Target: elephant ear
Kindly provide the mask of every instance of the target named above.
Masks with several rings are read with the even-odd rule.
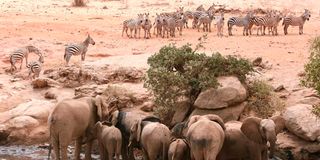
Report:
[[[188,123],[187,124],[187,125],[189,129],[192,124],[197,122],[201,117],[200,115],[195,115],[190,118]]]
[[[261,118],[253,117],[247,117],[243,122],[241,128],[241,130],[246,137],[254,142],[259,144],[263,144],[263,134],[264,134],[262,130],[261,131],[260,123],[262,119]]]
[[[222,118],[217,115],[211,114],[208,115],[205,115],[205,117],[212,121],[216,122],[217,123],[221,126],[224,131],[226,128],[224,124],[224,121],[221,119]]]
[[[152,115],[150,116],[146,116],[146,117],[141,120],[143,121],[155,122],[159,122],[160,124],[160,119],[157,117]]]
[[[99,120],[102,120],[102,99],[100,95],[98,95],[98,97],[97,95],[95,99],[94,102],[95,100],[95,105],[97,108],[97,114],[99,118]]]
[[[271,120],[273,120],[275,124],[275,130],[276,134],[280,133],[281,132],[285,129],[285,120],[282,116],[279,115],[271,117]]]
[[[141,124],[142,120],[140,119],[141,120],[137,121],[137,142],[140,142],[141,132],[142,132],[142,128]]]
[[[111,115],[111,122],[115,127],[117,125],[118,121],[119,114],[119,110],[114,111]]]

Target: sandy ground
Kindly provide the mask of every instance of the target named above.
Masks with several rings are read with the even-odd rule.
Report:
[[[109,64],[147,68],[147,58],[165,45],[172,43],[179,45],[188,43],[196,44],[198,38],[205,33],[190,29],[184,30],[183,35],[175,38],[165,39],[152,37],[152,39],[129,39],[125,37],[121,37],[122,25],[123,20],[136,17],[137,13],[150,12],[153,18],[156,12],[173,11],[179,6],[183,6],[189,10],[193,10],[200,4],[204,4],[206,9],[213,1],[188,0],[182,1],[148,0],[128,0],[128,8],[118,1],[97,1],[91,0],[87,7],[83,8],[70,7],[71,0],[34,0],[30,1],[16,0],[0,0],[0,62],[1,66],[0,71],[0,113],[29,98],[40,96],[39,92],[33,91],[28,80],[16,82],[10,82],[13,76],[6,74],[4,70],[9,67],[8,54],[18,48],[30,44],[35,45],[46,53],[44,69],[50,68],[64,64],[63,57],[65,44],[83,41],[88,32],[96,42],[96,46],[90,46],[87,55],[87,63],[98,64]],[[299,87],[299,78],[297,74],[302,71],[309,55],[308,51],[310,40],[320,34],[320,7],[320,1],[314,0],[246,0],[240,1],[226,0],[215,3],[226,4],[228,7],[246,9],[262,7],[283,10],[289,10],[299,15],[305,7],[312,11],[311,20],[306,22],[304,29],[304,35],[298,35],[298,28],[289,28],[289,35],[284,37],[282,27],[278,26],[280,36],[252,36],[246,37],[242,36],[242,28],[234,28],[235,36],[218,38],[215,29],[209,35],[203,51],[208,54],[219,52],[224,55],[237,55],[251,59],[261,56],[272,65],[272,69],[263,73],[263,77],[274,80],[269,82],[275,86],[282,84],[290,91]],[[78,63],[81,57],[72,57],[71,63]],[[28,74],[24,66],[21,74]],[[16,90],[18,84],[23,87]],[[234,15],[226,15],[227,18]],[[227,30],[225,25],[225,36]]]

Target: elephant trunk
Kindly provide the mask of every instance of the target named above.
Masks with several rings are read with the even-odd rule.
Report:
[[[275,134],[271,134],[271,136],[270,134],[268,138],[267,136],[267,138],[270,144],[270,149],[269,158],[273,158],[274,156],[276,141],[276,135]]]

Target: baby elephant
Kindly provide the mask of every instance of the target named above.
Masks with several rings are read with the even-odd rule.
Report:
[[[107,122],[102,122],[104,123],[98,122],[97,122],[95,126],[98,140],[99,144],[100,154],[101,160],[113,160],[113,157],[115,153],[116,159],[117,160],[119,160],[119,157],[121,153],[122,138],[120,130],[112,125],[111,123]]]
[[[189,148],[185,139],[176,139],[172,141],[169,147],[168,154],[168,156],[169,160],[189,160],[190,158],[190,152]]]

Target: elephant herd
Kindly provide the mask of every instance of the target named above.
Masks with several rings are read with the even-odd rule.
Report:
[[[49,116],[48,122],[50,133],[50,139],[54,154],[55,159],[67,160],[67,148],[70,143],[75,140],[75,144],[74,159],[79,160],[81,146],[86,143],[85,159],[90,160],[93,141],[97,138],[100,152],[100,159],[105,160],[120,160],[120,154],[123,160],[134,160],[133,148],[137,148],[142,150],[144,160],[155,160],[159,159],[170,160],[254,160],[266,160],[274,155],[276,136],[284,127],[284,119],[280,116],[275,116],[269,119],[263,119],[255,117],[247,117],[243,122],[235,121],[230,121],[225,124],[219,116],[212,114],[191,116],[187,121],[176,124],[171,130],[166,126],[155,116],[145,116],[135,112],[119,111],[117,107],[118,103],[117,99],[103,96],[85,97],[75,99],[66,99],[59,102]]]

